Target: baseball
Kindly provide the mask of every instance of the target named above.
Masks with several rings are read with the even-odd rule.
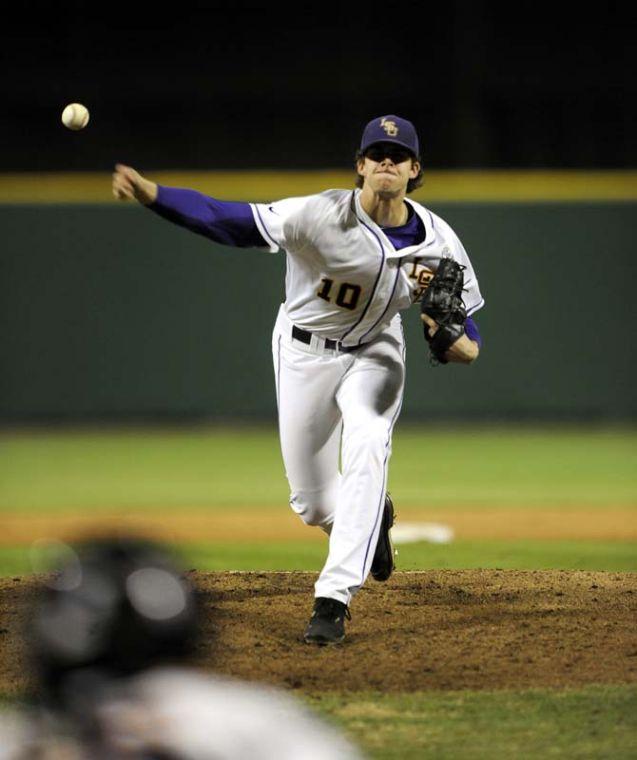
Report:
[[[71,103],[64,108],[61,119],[64,125],[68,128],[76,131],[82,129],[88,124],[89,118],[89,111],[84,105],[77,103]]]

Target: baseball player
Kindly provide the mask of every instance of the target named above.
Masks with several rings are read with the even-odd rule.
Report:
[[[199,671],[187,664],[195,651],[199,632],[197,605],[193,590],[163,548],[136,538],[107,537],[83,542],[72,548],[37,600],[29,620],[28,637],[31,669],[36,677],[34,694],[28,706],[0,713],[0,760],[298,760],[363,760],[359,751],[334,729],[281,690]]]
[[[477,357],[481,341],[475,322],[469,317],[484,304],[472,264],[451,226],[426,208],[406,198],[422,181],[418,136],[412,123],[393,114],[373,119],[366,125],[356,157],[356,189],[338,189],[266,203],[242,203],[216,200],[191,190],[157,186],[129,166],[117,165],[113,177],[113,194],[122,200],[135,199],[162,217],[222,244],[286,252],[286,297],[276,319],[272,342],[281,447],[291,493],[290,505],[306,524],[321,527],[329,536],[329,555],[315,585],[315,603],[304,641],[321,645],[342,642],[351,601],[370,573],[376,581],[388,580],[394,568],[390,531],[395,512],[386,488],[393,428],[402,406],[405,371],[405,349],[399,312],[422,300],[442,260],[451,261],[462,274],[462,306],[455,324],[441,324],[423,311],[425,336],[438,362],[470,363]]]

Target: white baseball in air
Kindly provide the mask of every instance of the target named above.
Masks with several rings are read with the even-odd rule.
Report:
[[[64,108],[61,119],[64,125],[71,130],[79,130],[84,128],[88,124],[89,118],[89,111],[85,106],[79,103],[71,103]]]

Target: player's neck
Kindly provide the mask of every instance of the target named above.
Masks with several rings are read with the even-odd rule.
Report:
[[[363,188],[360,197],[360,202],[363,209],[374,222],[382,227],[397,227],[405,224],[408,219],[408,208],[404,201],[404,192],[392,198],[383,198],[377,193],[368,188]]]

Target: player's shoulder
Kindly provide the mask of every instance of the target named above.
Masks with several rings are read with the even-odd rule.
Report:
[[[333,207],[346,204],[351,194],[351,191],[343,190],[326,190],[321,192],[304,196],[290,197],[276,201],[271,204],[262,204],[272,211],[281,213],[285,211],[285,216],[293,214],[303,213],[308,210],[314,212],[320,208],[324,210]]]
[[[424,205],[411,199],[407,199],[417,212],[423,221],[428,232],[429,230],[438,237],[444,239],[454,239],[458,237],[451,225],[447,221]]]
[[[327,189],[317,194],[321,198],[328,202],[337,203],[346,202],[350,202],[353,191],[351,190],[339,188],[333,188],[331,189]]]
[[[314,208],[320,207],[323,208],[338,208],[350,205],[352,195],[352,191],[343,189],[328,189],[308,197],[308,203]]]
[[[346,225],[352,214],[352,190],[334,189],[329,189],[306,197],[306,202],[299,211],[297,218],[302,220],[303,225],[310,236],[318,234],[335,226],[341,228]]]
[[[423,204],[408,198],[407,200],[417,212],[426,224],[428,223],[431,227],[442,231],[451,230],[449,223],[429,208]]]

